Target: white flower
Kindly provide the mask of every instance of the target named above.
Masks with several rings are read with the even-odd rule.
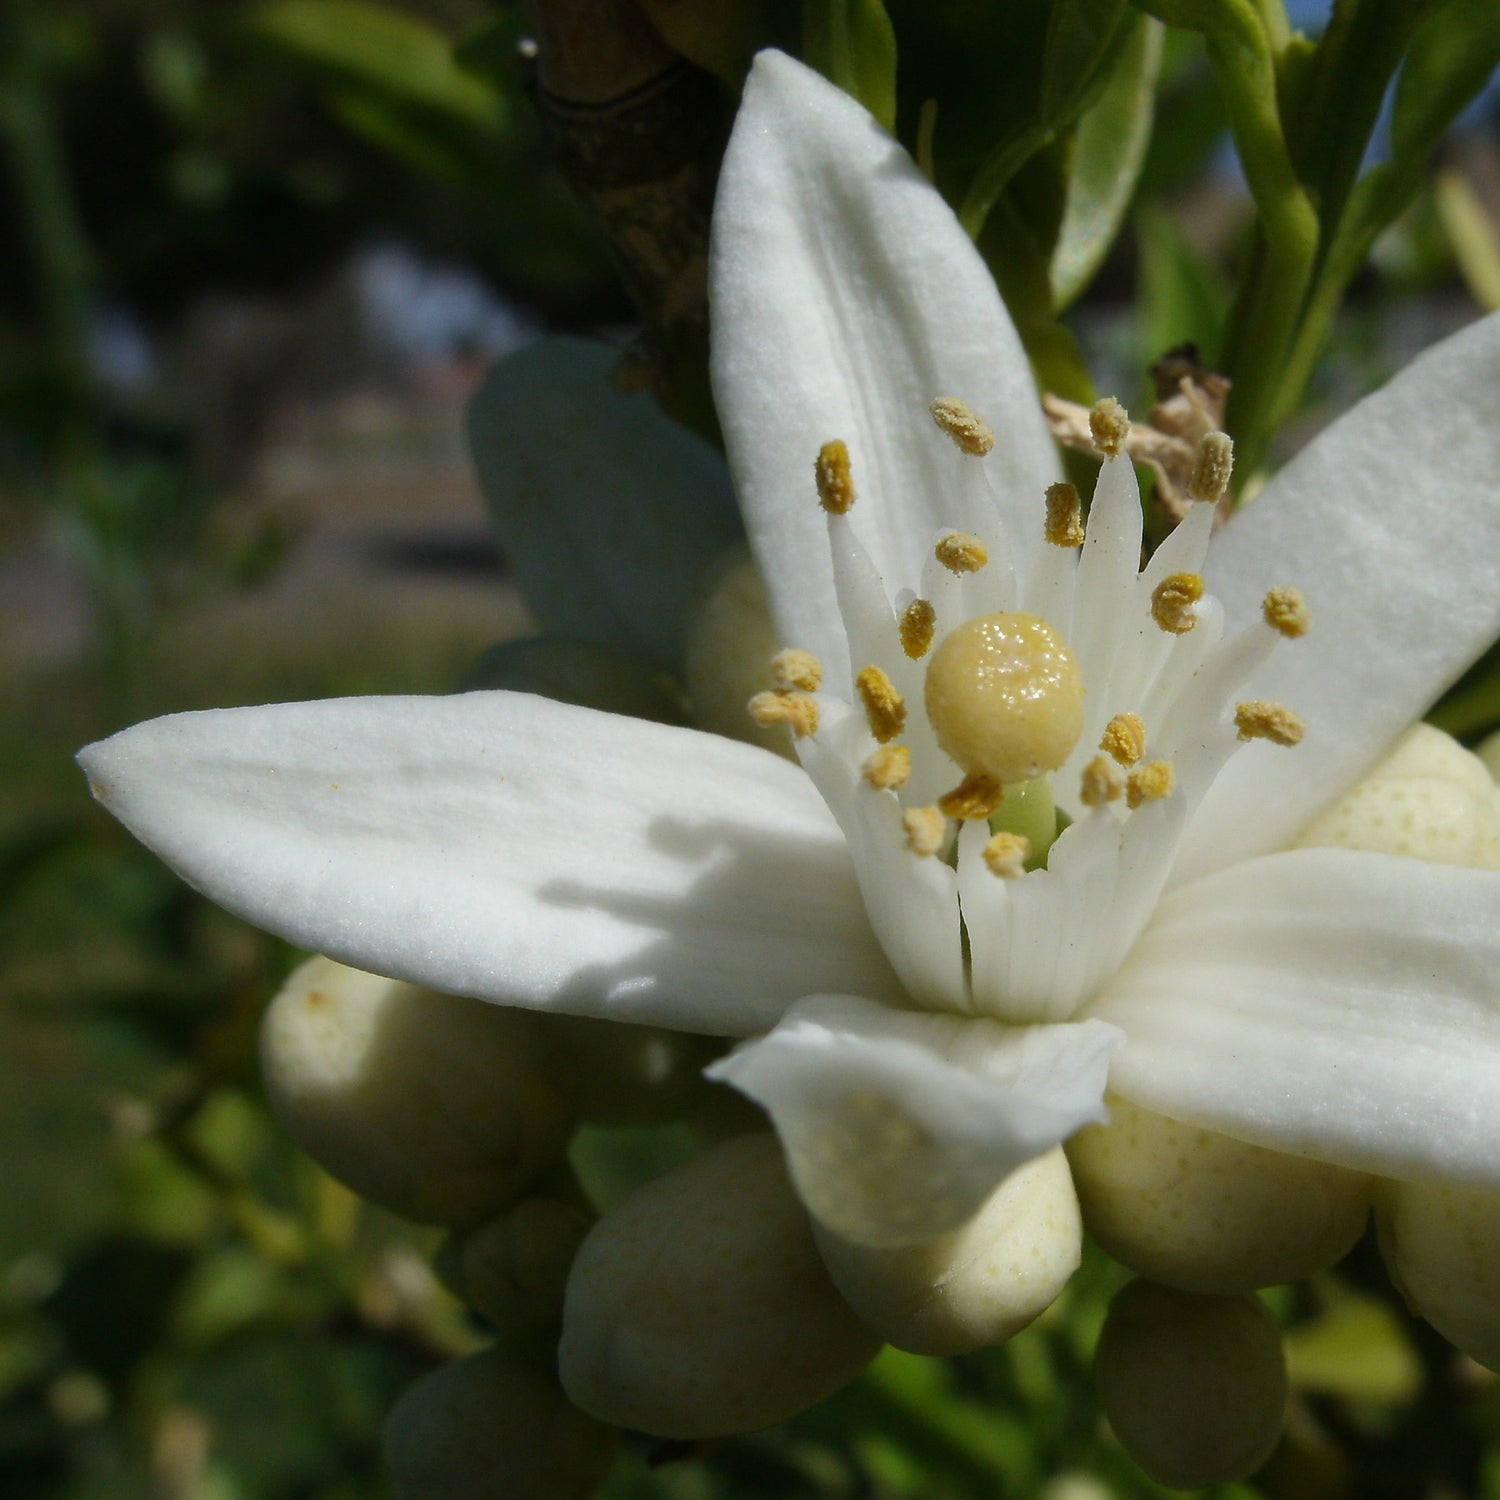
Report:
[[[861,109],[796,63],[768,54],[756,64],[723,171],[713,266],[716,391],[745,516],[784,640],[822,661],[817,730],[797,744],[807,771],[741,743],[505,693],[296,704],[170,717],[136,727],[82,754],[97,795],[140,837],[215,900],[291,940],[364,968],[495,1001],[753,1038],[719,1069],[771,1111],[805,1201],[833,1229],[869,1244],[913,1243],[960,1223],[1011,1169],[1101,1116],[1104,1084],[1145,1107],[1259,1144],[1398,1178],[1500,1182],[1500,875],[1336,849],[1283,852],[1314,815],[1358,778],[1500,630],[1500,320],[1482,322],[1436,349],[1322,436],[1211,547],[1203,601],[1179,600],[1179,636],[1152,619],[1155,584],[1203,565],[1211,506],[1199,506],[1137,577],[1140,511],[1129,466],[1105,465],[1081,557],[1042,538],[1042,495],[1056,471],[1024,357],[984,267],[937,194]],[[1072,821],[1041,870],[1018,876],[1015,845],[990,851],[983,821],[964,824],[954,864],[907,846],[952,836],[921,810],[961,779],[921,710],[926,662],[905,656],[896,624],[910,592],[934,605],[937,635],[994,610],[1035,612],[1071,647],[1084,683],[1082,732],[1052,783]],[[1126,712],[1142,720],[1146,762],[1168,763],[1132,809],[1080,793],[1106,723]],[[874,663],[906,702],[911,779],[896,791],[863,770],[876,745],[853,685]],[[1244,699],[1291,705],[1307,728],[1296,747],[1238,742],[1232,717]],[[813,494],[812,461],[831,439],[846,443],[857,501],[846,515],[824,515]],[[988,458],[960,453],[927,412],[957,396],[1000,429]],[[1285,641],[1260,618],[1267,589],[1298,584],[1314,619],[1307,638]],[[935,542],[955,529],[984,542],[987,565],[955,575],[934,559]]]

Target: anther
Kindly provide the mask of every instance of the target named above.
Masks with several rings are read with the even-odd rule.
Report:
[[[786,648],[776,654],[770,663],[772,678],[778,688],[784,690],[798,690],[809,693],[816,692],[821,685],[823,674],[822,664],[812,653],[798,648]]]
[[[907,712],[905,702],[887,674],[877,666],[871,665],[864,668],[856,677],[856,687],[863,704],[869,728],[876,739],[883,744],[897,737],[905,726]]]
[[[1151,602],[1151,616],[1160,629],[1171,634],[1184,634],[1195,628],[1197,621],[1196,605],[1203,597],[1204,581],[1199,574],[1179,571],[1164,578],[1153,591]]]
[[[748,711],[753,721],[762,728],[784,723],[789,725],[797,739],[817,733],[819,721],[817,701],[806,692],[788,691],[763,691],[753,696],[748,705]]]
[[[982,851],[982,856],[991,873],[1002,879],[1015,879],[1025,874],[1025,865],[1031,854],[1031,843],[1024,836],[1002,831],[989,838]]]
[[[1100,749],[1106,752],[1122,767],[1131,767],[1141,760],[1145,752],[1146,738],[1144,724],[1137,714],[1126,712],[1114,716],[1106,726],[1099,745]]]
[[[896,790],[905,785],[911,774],[910,750],[905,746],[885,745],[873,752],[863,763],[862,774],[865,781],[877,790]]]
[[[907,605],[900,616],[899,631],[903,651],[909,659],[918,660],[930,649],[936,630],[936,613],[933,605],[927,599],[917,598]]]
[[[835,439],[822,444],[814,466],[814,470],[818,496],[823,509],[832,514],[846,514],[856,500],[847,445],[841,440]]]
[[[1126,783],[1126,801],[1129,808],[1134,809],[1146,802],[1162,800],[1171,794],[1175,784],[1175,770],[1168,760],[1154,760],[1131,770]]]
[[[1090,434],[1095,447],[1109,458],[1117,457],[1123,450],[1130,428],[1130,420],[1126,409],[1113,397],[1104,397],[1093,406],[1089,415]]]
[[[1235,721],[1240,740],[1266,739],[1283,746],[1297,745],[1305,735],[1305,724],[1298,714],[1280,703],[1268,700],[1251,700],[1237,704]]]
[[[937,854],[945,842],[947,831],[946,820],[936,806],[929,806],[903,811],[902,823],[905,834],[906,847],[919,857],[930,857]]]
[[[1093,758],[1083,770],[1080,793],[1080,800],[1085,807],[1096,807],[1119,799],[1125,791],[1125,779],[1117,764],[1104,754]]]
[[[1233,463],[1233,440],[1221,431],[1209,431],[1200,441],[1194,469],[1188,485],[1188,497],[1195,501],[1218,502],[1227,490],[1232,475]]]
[[[952,573],[958,575],[975,572],[984,567],[988,561],[988,551],[982,541],[975,537],[964,533],[954,532],[942,537],[935,546],[934,553],[936,560]]]
[[[1046,507],[1045,538],[1048,543],[1064,548],[1081,546],[1085,539],[1080,498],[1077,487],[1064,481],[1051,484],[1046,491]]]
[[[999,781],[979,773],[970,772],[959,785],[938,799],[938,808],[947,817],[959,821],[977,821],[989,818],[1000,806],[1004,797],[1003,786]]]
[[[962,452],[972,456],[981,457],[989,453],[994,445],[994,435],[988,425],[961,399],[954,397],[944,397],[933,401],[929,409],[936,426],[947,435]]]
[[[1306,634],[1311,625],[1311,614],[1303,595],[1295,587],[1279,587],[1269,590],[1263,602],[1263,616],[1267,624],[1287,638],[1300,638]]]

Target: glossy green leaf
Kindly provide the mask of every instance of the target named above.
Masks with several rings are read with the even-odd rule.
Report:
[[[805,0],[803,56],[807,62],[863,104],[887,130],[894,130],[896,118],[896,36],[882,0]]]
[[[1459,111],[1477,94],[1500,63],[1500,7],[1487,0],[1447,0],[1424,21],[1413,38],[1397,82],[1391,129],[1393,155],[1397,158],[1426,155]]]

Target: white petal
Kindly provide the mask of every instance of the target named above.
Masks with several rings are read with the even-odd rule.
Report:
[[[1303,716],[1309,728],[1304,742],[1290,755],[1264,744],[1253,746],[1227,769],[1195,821],[1186,868],[1197,874],[1287,844],[1318,810],[1354,782],[1500,632],[1500,591],[1495,584],[1500,532],[1495,476],[1500,472],[1500,314],[1475,324],[1427,353],[1320,436],[1215,540],[1205,576],[1225,605],[1232,630],[1255,617],[1268,587],[1292,583],[1306,594],[1314,620],[1308,637],[1282,646],[1251,683],[1247,695],[1282,700]]]
[[[1039,525],[1041,493],[1057,470],[1028,363],[984,264],[945,204],[903,151],[858,104],[810,70],[778,53],[764,52],[755,61],[725,159],[715,209],[711,265],[714,389],[748,530],[769,586],[778,625],[788,642],[812,650],[841,673],[842,637],[811,467],[822,443],[838,437],[849,445],[858,500],[852,515],[891,593],[915,583],[931,535],[941,527],[983,531],[982,494],[965,481],[965,458],[934,428],[927,407],[938,396],[962,397],[996,430],[996,449],[983,461],[1012,516]]]
[[[904,1011],[852,996],[818,995],[798,1002],[768,1037],[744,1045],[708,1069],[709,1075],[728,1081],[767,1108],[784,1143],[795,1184],[811,1211],[832,1230],[855,1243],[888,1246],[922,1243],[963,1223],[1013,1169],[1060,1142],[1086,1123],[1103,1119],[1102,1093],[1110,1055],[1122,1039],[1114,1027],[1095,1022],[1027,1027]]]
[[[1438,1176],[1474,1182],[1500,1182],[1500,875],[1351,850],[1312,850],[1269,855],[1169,893],[1137,946],[1089,1012],[1124,1028],[1129,1039],[1111,1069],[1112,1089],[1168,1116],[1268,1147],[1394,1177]]]
[[[883,996],[901,993],[868,927],[843,839],[804,773],[774,754],[724,739],[506,692],[427,698],[361,698],[184,714],[147,722],[88,748],[79,756],[99,799],[138,837],[212,899],[260,926],[364,969],[505,1003],[735,1035],[766,1029],[793,999],[814,989],[857,984]]]

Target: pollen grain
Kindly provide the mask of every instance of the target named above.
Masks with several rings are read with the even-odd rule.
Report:
[[[875,750],[862,764],[863,779],[871,786],[878,790],[897,790],[906,784],[911,774],[910,750],[905,746],[887,745]]]
[[[845,514],[852,508],[856,498],[848,449],[843,440],[835,439],[822,444],[814,466],[815,480],[820,502],[824,510],[832,514]]]
[[[789,725],[796,738],[803,738],[817,733],[819,721],[817,701],[809,693],[794,691],[764,691],[752,696],[747,708],[753,721],[762,728],[783,723]]]
[[[778,688],[784,690],[798,690],[809,693],[817,691],[822,682],[823,670],[821,662],[810,652],[797,648],[787,648],[780,651],[771,659],[771,670],[772,678]]]
[[[942,847],[947,835],[946,821],[937,807],[928,806],[907,810],[902,815],[902,823],[905,835],[906,847],[919,857],[930,857],[937,854]]]
[[[1175,772],[1170,760],[1153,760],[1132,770],[1126,782],[1126,800],[1128,808],[1135,809],[1147,802],[1162,800],[1170,795],[1175,785]]]
[[[933,401],[929,409],[936,426],[948,436],[961,451],[971,456],[982,457],[994,448],[994,434],[986,422],[964,401],[955,397],[944,397]]]
[[[1188,487],[1189,498],[1195,501],[1218,502],[1227,491],[1233,470],[1233,440],[1222,431],[1210,431],[1204,435],[1199,444],[1195,465]]]
[[[936,628],[936,611],[931,602],[921,597],[911,601],[902,612],[899,621],[899,632],[903,650],[908,659],[917,660],[924,656],[931,647]]]
[[[1285,586],[1271,589],[1266,595],[1263,604],[1263,616],[1267,624],[1285,637],[1293,639],[1303,637],[1311,626],[1311,614],[1304,597],[1296,587]]]
[[[988,550],[980,539],[966,533],[954,532],[946,535],[939,540],[934,549],[936,560],[952,573],[958,575],[976,572],[985,566],[989,559]]]
[[[1106,726],[1098,748],[1108,753],[1121,767],[1131,767],[1141,760],[1144,755],[1146,746],[1146,735],[1144,725],[1139,716],[1130,712],[1114,715]]]
[[[1125,408],[1115,397],[1104,397],[1093,406],[1089,414],[1090,434],[1095,447],[1109,458],[1117,457],[1122,453],[1130,430],[1130,418]]]
[[[1184,634],[1194,629],[1198,622],[1195,606],[1203,597],[1205,583],[1199,574],[1188,572],[1170,574],[1160,582],[1152,593],[1151,606],[1152,618],[1162,631],[1172,634]]]
[[[905,726],[907,711],[905,702],[887,674],[879,666],[868,665],[856,677],[856,688],[863,704],[870,731],[880,743],[885,744],[900,735]]]
[[[1080,792],[1080,800],[1086,807],[1097,807],[1119,799],[1125,791],[1125,779],[1117,764],[1109,757],[1101,754],[1093,758],[1083,770]]]
[[[1064,548],[1079,547],[1085,540],[1080,497],[1075,485],[1062,480],[1049,486],[1045,494],[1046,504],[1045,539],[1050,544]]]
[[[1300,716],[1284,705],[1270,700],[1250,700],[1237,704],[1234,722],[1241,740],[1265,739],[1282,746],[1294,746],[1304,738],[1305,725]]]
[[[969,772],[957,786],[938,799],[938,808],[945,816],[958,821],[978,821],[990,817],[1000,806],[1004,798],[1003,785],[998,781],[981,773]]]
[[[1001,832],[992,836],[984,846],[982,856],[990,872],[998,878],[1007,879],[1017,878],[1025,874],[1025,865],[1031,854],[1031,843],[1025,836],[1007,832]]]

